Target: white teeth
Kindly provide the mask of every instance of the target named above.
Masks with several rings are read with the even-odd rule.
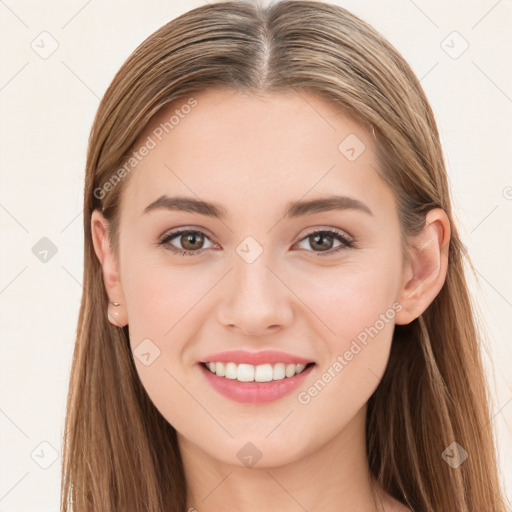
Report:
[[[225,377],[229,379],[236,379],[237,377],[237,367],[236,363],[232,362],[227,362],[229,363],[226,363],[225,373]]]
[[[289,364],[286,366],[285,373],[286,377],[291,377],[295,374],[296,366],[295,364]]]
[[[302,364],[284,363],[277,363],[273,365],[267,363],[256,366],[244,363],[238,364],[231,362],[207,362],[206,365],[209,370],[218,376],[234,380],[235,379],[241,382],[268,382],[274,380],[281,380],[285,378],[289,378],[300,373],[304,370],[306,365]]]
[[[217,375],[222,377],[225,376],[225,363],[223,362],[217,362],[212,364],[216,365],[215,366],[215,372]],[[212,372],[214,371],[212,370],[211,370]]]
[[[237,374],[237,380],[244,382],[250,382],[254,380],[255,374],[255,370],[254,366],[247,364],[240,364],[238,365]]]
[[[255,373],[254,380],[257,382],[268,382],[273,380],[273,370],[272,365],[268,364],[262,364],[264,365],[259,365],[255,367]]]
[[[283,363],[278,363],[274,365],[273,370],[273,380],[280,380],[285,378],[285,364]]]

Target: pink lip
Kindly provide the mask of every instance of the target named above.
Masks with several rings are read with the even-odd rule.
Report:
[[[304,370],[299,374],[292,377],[279,380],[260,383],[258,382],[241,382],[235,379],[228,379],[224,377],[220,377],[209,371],[202,363],[198,365],[208,381],[216,391],[228,398],[237,402],[250,403],[254,404],[271,402],[287,395],[299,387],[314,369],[316,365],[312,365]]]
[[[273,364],[281,362],[287,364],[293,363],[296,364],[306,364],[314,361],[309,360],[280,351],[270,350],[265,350],[257,352],[251,352],[243,350],[234,350],[232,351],[221,352],[205,356],[207,357],[197,362],[233,362],[238,364],[242,363],[256,365],[264,364],[266,363]]]

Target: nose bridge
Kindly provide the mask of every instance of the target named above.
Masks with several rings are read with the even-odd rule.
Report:
[[[233,258],[233,268],[227,289],[223,291],[224,297],[220,308],[219,319],[222,324],[226,326],[234,325],[245,332],[253,334],[262,333],[267,329],[274,326],[283,326],[291,320],[291,305],[289,299],[290,292],[277,276],[272,264],[270,252],[259,250],[251,240],[239,245]]]

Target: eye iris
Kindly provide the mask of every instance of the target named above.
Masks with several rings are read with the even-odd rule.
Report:
[[[186,233],[181,236],[181,240],[180,241],[183,248],[187,250],[191,250],[199,248],[201,248],[194,244],[199,238],[200,244],[203,242],[203,236],[199,233],[189,232],[191,233]],[[187,246],[190,242],[193,246]]]
[[[312,246],[313,248],[318,241],[323,241],[324,243],[326,239],[331,239],[330,243],[328,242],[327,244],[323,243],[319,244],[319,248],[322,250],[328,250],[333,247],[332,237],[331,235],[321,234],[323,233],[320,233],[316,234],[309,236],[310,242],[313,241]]]

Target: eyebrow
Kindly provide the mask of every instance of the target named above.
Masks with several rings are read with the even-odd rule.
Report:
[[[342,210],[357,210],[373,216],[373,213],[368,206],[359,200],[348,196],[330,195],[324,197],[303,201],[288,202],[284,211],[283,217],[288,218],[294,218],[324,212]],[[226,209],[217,203],[205,201],[190,197],[179,196],[171,197],[164,194],[150,204],[144,209],[143,214],[160,209],[179,211],[198,214],[214,218],[223,219],[228,218],[228,213]]]

